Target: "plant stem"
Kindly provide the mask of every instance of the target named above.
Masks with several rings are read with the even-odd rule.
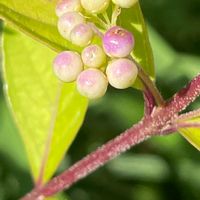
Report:
[[[154,135],[158,135],[163,128],[172,123],[177,118],[177,114],[183,110],[199,96],[200,96],[200,75],[191,81],[189,85],[176,94],[167,104],[162,107],[158,107],[151,115],[146,117],[140,122],[117,137],[101,147],[78,162],[71,167],[60,175],[54,178],[45,186],[41,188],[37,188],[30,193],[25,196],[20,200],[41,200],[56,193],[68,188],[79,180],[90,174],[92,172],[120,154],[126,151],[135,145]]]
[[[121,12],[121,8],[117,5],[115,5],[113,9],[111,20],[111,26],[116,26],[118,17],[119,16]]]
[[[151,93],[148,89],[149,88],[146,88],[143,93],[145,103],[144,101],[144,115],[145,117],[149,115],[151,115],[151,112],[152,114],[154,108],[156,107],[156,103],[154,98]]]
[[[164,106],[165,104],[165,102],[163,98],[160,93],[155,84],[145,72],[141,66],[137,63],[135,62],[137,61],[134,61],[136,64],[138,68],[138,75],[140,79],[144,85],[145,86],[144,90],[147,94],[148,93],[150,92],[152,96],[153,96],[155,101],[158,106]],[[145,91],[146,90],[148,91]]]
[[[102,14],[102,15],[104,18],[107,24],[107,26],[108,24],[110,28],[111,24],[110,20],[106,11],[103,13]]]

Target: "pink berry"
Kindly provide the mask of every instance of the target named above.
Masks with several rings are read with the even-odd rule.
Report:
[[[70,40],[70,34],[73,28],[77,25],[83,23],[85,23],[85,19],[82,15],[77,12],[69,12],[64,14],[59,18],[58,25],[58,29],[61,35],[68,40]]]
[[[91,27],[89,25],[85,24],[79,24],[73,28],[70,35],[71,39],[71,41],[72,43],[82,47],[87,46],[91,41],[93,37],[93,31]]]
[[[136,64],[132,61],[126,58],[120,58],[122,59],[117,59],[111,62],[107,67],[106,72],[108,79],[109,83],[114,87],[120,89],[124,89],[129,87],[133,85],[134,81],[135,81],[138,74],[138,70]]]
[[[128,31],[118,26],[113,26],[115,27],[110,28],[105,34],[103,38],[103,46],[104,50],[108,56],[113,57],[124,57],[128,56],[131,52],[134,46],[134,38],[132,34]]]
[[[75,81],[77,77],[81,72],[83,69],[83,64],[80,56],[78,53],[70,51],[66,51],[59,54],[58,54],[53,63],[53,68],[56,75],[59,79],[65,82],[70,82]]]
[[[63,0],[59,1],[56,7],[56,14],[59,18],[60,17],[65,13],[75,11],[80,11],[81,9],[81,5],[80,0]]]
[[[81,95],[82,95],[89,98],[90,99],[96,99],[102,97],[106,92],[108,86],[108,82],[104,73],[97,69],[88,69],[82,72],[81,72],[77,79],[77,88]]]
[[[106,56],[102,48],[98,45],[91,45],[87,47],[83,50],[83,51],[81,55],[83,62],[87,67],[96,68],[100,68],[106,61]]]

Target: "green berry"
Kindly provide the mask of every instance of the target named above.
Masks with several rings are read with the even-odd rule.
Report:
[[[88,67],[95,68],[100,68],[106,61],[106,56],[102,48],[98,45],[91,45],[87,47],[86,47],[83,51],[81,55],[84,65]]]
[[[110,1],[111,0],[81,0],[82,7],[88,12],[91,13],[100,13],[104,11],[108,8]]]
[[[133,6],[137,1],[138,3],[138,0],[112,0],[114,4],[118,5],[122,8],[129,8]]]

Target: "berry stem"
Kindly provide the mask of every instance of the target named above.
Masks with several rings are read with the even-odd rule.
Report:
[[[105,164],[110,160],[129,149],[133,146],[145,140],[154,135],[159,135],[161,130],[168,124],[172,124],[177,117],[178,113],[182,111],[200,95],[200,75],[199,75],[189,83],[187,87],[184,88],[179,92],[169,101],[162,107],[160,108],[157,107],[152,114],[144,118],[140,122],[129,129],[123,133],[107,143],[75,164],[67,170],[60,175],[54,178],[44,187],[35,189],[20,200],[41,200],[56,193],[68,188],[79,180],[90,174],[92,172]]]
[[[117,25],[117,21],[119,14],[120,16],[121,10],[121,9],[118,5],[114,5],[114,6],[111,19],[111,26],[116,26]]]
[[[108,26],[100,17],[97,16],[99,15],[93,14],[88,14],[84,13],[84,16],[87,18],[92,19],[90,20],[97,24],[105,30],[107,30],[109,28],[109,24]]]
[[[147,89],[149,88],[145,88],[144,93],[143,91],[144,101],[145,99],[144,105],[145,103],[144,107],[145,105],[144,111],[144,115],[145,117],[149,115],[151,115],[151,114],[153,110],[156,105],[156,103],[154,97],[153,98],[152,93]]]
[[[108,26],[111,27],[111,23],[109,18],[107,12],[103,12],[105,13],[102,13],[102,15],[104,18]]]
[[[88,24],[92,29],[96,35],[100,37],[102,40],[103,36],[103,33],[98,29],[94,23],[89,22]]]
[[[163,98],[155,84],[150,78],[139,64],[135,61],[134,61],[136,64],[138,68],[138,75],[140,79],[144,85],[144,91],[147,93],[151,93],[151,94],[154,98],[155,101],[158,106],[164,106],[165,104],[165,102]]]

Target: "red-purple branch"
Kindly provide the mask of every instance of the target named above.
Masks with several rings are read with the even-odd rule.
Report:
[[[190,82],[188,86],[184,88],[179,92],[163,107],[159,107],[150,115],[146,117],[140,122],[129,129],[122,134],[117,137],[101,147],[78,162],[71,167],[60,175],[54,178],[45,186],[34,190],[23,198],[20,200],[40,200],[46,197],[56,194],[56,193],[68,188],[73,184],[84,177],[88,175],[95,170],[120,154],[126,151],[135,145],[154,135],[159,134],[160,130],[164,129],[167,125],[172,123],[177,116],[177,114],[183,110],[199,96],[200,96],[200,75],[199,75]]]

